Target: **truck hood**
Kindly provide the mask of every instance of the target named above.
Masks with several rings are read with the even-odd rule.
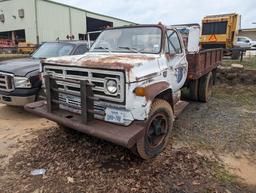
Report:
[[[138,81],[138,78],[143,77],[154,72],[158,72],[159,68],[158,61],[159,55],[147,54],[133,53],[129,54],[125,53],[108,53],[104,54],[100,53],[86,53],[85,55],[75,56],[67,56],[55,58],[50,58],[44,61],[44,63],[52,64],[57,65],[74,66],[78,67],[91,68],[111,70],[124,70],[126,73],[128,82]],[[148,63],[156,63],[153,65]]]
[[[30,72],[37,70],[39,70],[40,61],[39,59],[25,58],[23,59],[18,59],[8,60],[0,62],[0,71],[3,72],[9,73],[13,74],[17,76],[25,76]]]

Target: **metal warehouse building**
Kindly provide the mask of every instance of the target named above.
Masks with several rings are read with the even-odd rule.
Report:
[[[107,26],[112,27],[134,24],[131,22],[99,14],[63,4],[48,0],[0,0],[0,39],[9,39],[19,41],[25,41],[29,43],[39,43],[47,41],[53,41],[58,38],[62,40],[66,39],[67,35],[73,35],[75,40],[84,39],[87,32],[101,30]]]
[[[248,29],[241,29],[239,32],[239,36],[245,36],[250,38],[255,41],[256,41],[256,28],[250,28]]]

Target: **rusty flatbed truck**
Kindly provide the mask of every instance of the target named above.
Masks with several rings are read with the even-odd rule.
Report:
[[[159,24],[157,25],[139,25],[107,29],[102,32],[87,54],[79,56],[64,57],[47,59],[42,64],[42,72],[44,77],[46,94],[46,100],[25,105],[26,110],[56,122],[59,124],[111,142],[128,148],[144,159],[149,159],[159,154],[166,146],[171,138],[173,123],[176,117],[189,102],[181,101],[181,89],[185,86],[190,88],[194,100],[207,101],[209,96],[213,80],[212,73],[221,61],[222,55],[222,49],[205,50],[201,52],[197,50],[199,37],[194,50],[190,43],[186,51],[182,39],[182,35],[187,35],[188,42],[192,40],[189,34],[182,34],[174,27],[169,27]]]

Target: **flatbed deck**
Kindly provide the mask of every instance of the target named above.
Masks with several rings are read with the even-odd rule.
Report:
[[[198,79],[211,71],[217,67],[221,63],[223,55],[223,50],[222,48],[218,48],[216,49],[212,49],[202,50],[197,53],[191,53],[187,54],[188,68],[188,79],[190,80],[194,80]]]

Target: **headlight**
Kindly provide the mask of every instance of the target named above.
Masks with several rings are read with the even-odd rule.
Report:
[[[14,77],[14,82],[15,88],[30,88],[32,87],[31,83],[29,79],[25,77]]]
[[[117,81],[112,79],[109,79],[108,81],[107,79],[106,86],[107,91],[111,94],[115,94],[117,91]]]

